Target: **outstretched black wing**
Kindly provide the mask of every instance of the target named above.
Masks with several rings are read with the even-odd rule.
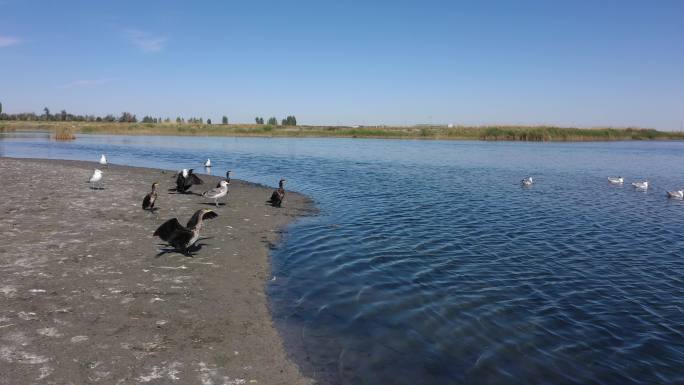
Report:
[[[209,210],[211,211],[207,211],[203,216],[203,220],[210,219],[212,219],[218,217],[218,215],[216,212]]]
[[[176,218],[174,218],[167,221],[157,228],[153,235],[159,237],[163,240],[169,242],[173,238],[175,233],[185,231],[189,231],[181,225]]]
[[[203,210],[199,210],[195,212],[191,218],[187,223],[187,228],[194,228],[197,224],[199,222],[199,218]],[[212,211],[206,211],[202,217],[203,220],[216,218],[219,215]]]
[[[204,183],[202,179],[201,179],[196,175],[194,173],[190,172],[187,179],[187,183],[191,185],[199,185]]]

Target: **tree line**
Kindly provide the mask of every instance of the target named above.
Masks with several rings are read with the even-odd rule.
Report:
[[[297,124],[296,117],[292,115],[293,116],[289,116],[281,121],[281,125],[284,126],[296,126]],[[266,124],[274,126],[278,126],[278,121],[276,117],[272,117],[270,118],[269,118]],[[255,119],[255,123],[261,125],[265,124],[264,123],[264,118],[262,117],[256,117]]]
[[[48,107],[45,107],[42,114],[37,114],[33,112],[12,114],[3,113],[2,108],[2,103],[0,103],[0,120],[37,121],[65,121],[88,122],[108,122],[135,123],[139,121],[136,115],[128,112],[123,112],[118,116],[110,114],[105,116],[89,115],[81,115],[68,113],[66,110],[62,110],[57,113],[52,113]],[[205,120],[201,117],[197,118],[195,117],[185,118],[178,116],[175,120],[177,124],[189,123],[200,124],[205,124]],[[171,123],[171,118],[154,117],[146,115],[140,121],[143,123]],[[289,116],[281,121],[281,125],[286,126],[296,126],[297,122],[295,116]],[[267,122],[268,125],[278,126],[278,120],[274,117],[270,117]],[[221,120],[221,124],[226,125],[230,123],[228,117],[224,115]],[[255,120],[256,124],[264,124],[264,118],[258,116]],[[211,125],[212,123],[211,119],[206,119],[206,124]]]

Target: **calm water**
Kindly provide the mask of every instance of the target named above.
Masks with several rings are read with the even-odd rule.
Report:
[[[176,169],[200,165],[209,156],[218,175],[231,168],[235,177],[272,185],[282,176],[288,177],[289,187],[314,197],[322,215],[302,220],[290,227],[281,246],[272,253],[275,279],[268,288],[274,316],[290,351],[306,373],[326,384],[571,384],[684,383],[684,202],[665,199],[665,189],[684,188],[684,142],[551,144],[323,139],[200,138],[84,136],[70,143],[49,141],[45,135],[12,135],[0,140],[0,155],[11,156],[97,160],[103,151],[113,163]],[[628,182],[646,177],[653,186],[648,192],[633,191]],[[518,181],[529,173],[538,181],[532,188],[521,188]],[[607,185],[606,176],[624,175],[625,187]]]

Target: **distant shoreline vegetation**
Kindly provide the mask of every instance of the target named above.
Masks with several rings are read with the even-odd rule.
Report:
[[[393,126],[295,126],[263,124],[220,124],[163,122],[159,123],[44,121],[1,121],[0,131],[14,131],[19,130],[34,131],[63,132],[67,126],[71,132],[87,134],[144,135],[217,136],[286,137],[331,137],[356,138],[421,139],[507,141],[607,141],[634,140],[684,140],[684,132],[668,132],[652,129],[630,128],[584,128],[541,126],[450,126],[443,125]]]
[[[2,112],[2,104],[0,104],[0,132],[20,130],[35,131],[47,131],[53,133],[56,139],[76,139],[75,134],[152,135],[285,137],[324,137],[464,140],[519,141],[602,141],[625,140],[684,140],[684,132],[669,132],[638,128],[576,128],[572,127],[503,125],[493,126],[416,125],[412,126],[316,126],[298,125],[295,115],[288,116],[279,123],[275,117],[270,118],[264,123],[264,117],[255,117],[255,124],[229,124],[228,116],[223,116],[220,124],[212,124],[211,119],[178,117],[174,120],[168,118],[145,116],[139,121],[135,114],[124,112],[118,117],[110,114],[103,117],[91,115],[74,115],[62,110],[58,113],[52,114],[46,106],[41,114],[30,113],[8,114]]]

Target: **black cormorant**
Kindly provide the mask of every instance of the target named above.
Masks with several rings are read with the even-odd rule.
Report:
[[[281,179],[279,182],[279,188],[273,192],[269,201],[270,204],[275,207],[281,207],[285,194],[284,185],[286,181],[285,179]]]
[[[158,182],[153,182],[151,192],[147,194],[144,198],[142,203],[142,207],[144,210],[148,210],[153,211],[154,207],[158,194],[157,195],[157,190]]]
[[[230,175],[231,171],[229,169],[226,173],[226,178],[225,180],[229,185],[231,180]],[[221,187],[221,181],[218,181],[216,188]]]
[[[189,190],[192,185],[197,185],[205,183],[197,176],[193,173],[193,169],[184,169],[177,174],[176,183],[176,191],[181,193],[185,193]]]
[[[170,219],[157,228],[153,235],[157,236],[166,242],[176,250],[187,256],[191,256],[191,248],[199,238],[199,233],[204,219],[211,219],[219,216],[215,212],[209,209],[201,209],[196,211],[188,222],[186,226],[182,226],[176,218]]]

